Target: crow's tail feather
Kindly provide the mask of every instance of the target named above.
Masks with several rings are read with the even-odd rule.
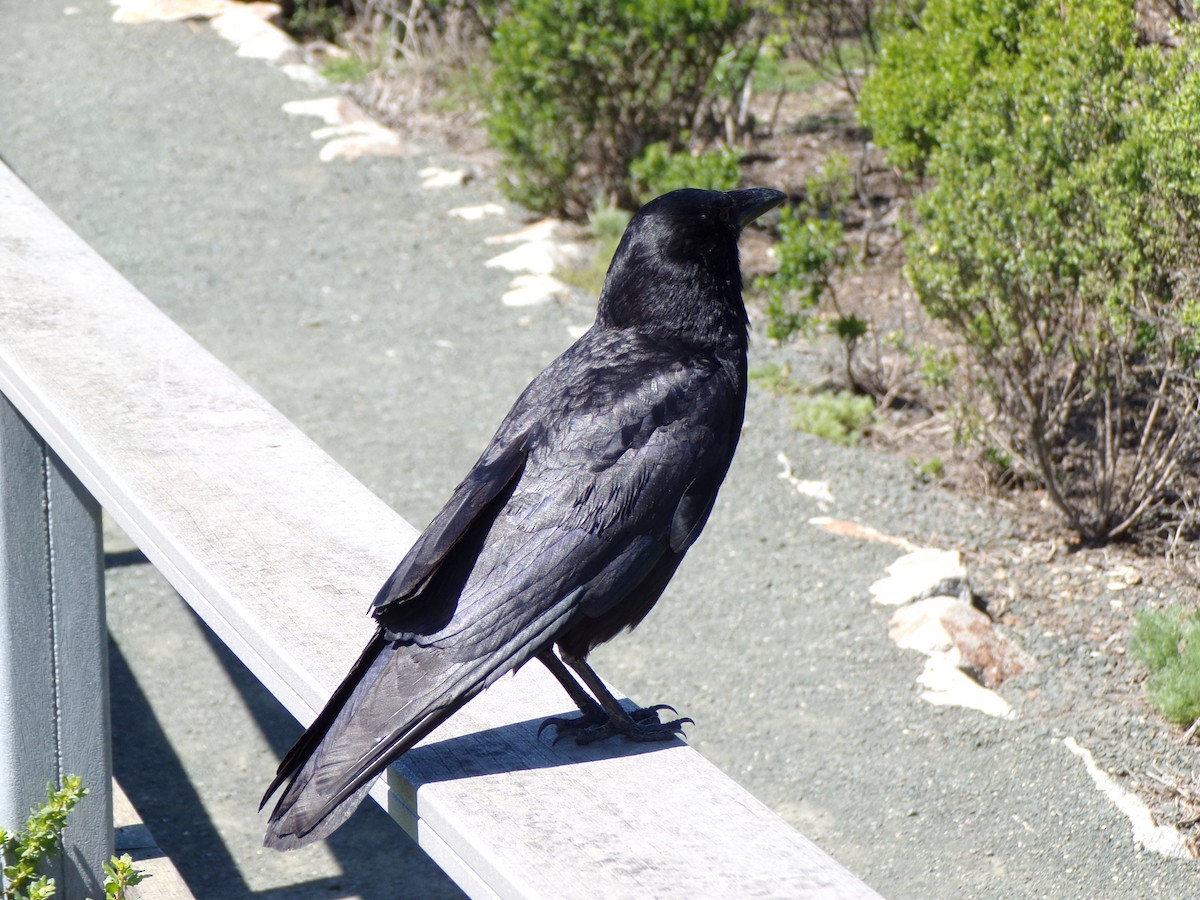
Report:
[[[287,786],[271,814],[264,845],[283,851],[324,839],[341,825],[365,798],[375,777],[394,759],[409,749],[479,692],[482,686],[478,665],[447,660],[445,655],[414,645],[389,643],[380,629],[318,717],[282,761],[276,776],[266,793],[261,805],[286,781]]]

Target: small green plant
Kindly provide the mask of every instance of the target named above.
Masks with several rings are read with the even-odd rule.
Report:
[[[129,854],[124,854],[120,857],[113,856],[109,862],[104,863],[103,868],[106,876],[104,884],[105,896],[109,900],[126,900],[128,888],[139,884],[149,875],[135,867],[133,860]]]
[[[1151,673],[1148,689],[1150,700],[1168,720],[1178,724],[1190,724],[1200,719],[1200,610],[1186,611],[1182,606],[1174,605],[1162,610],[1143,610],[1137,614],[1128,647],[1129,655],[1147,666]]]
[[[838,220],[816,218],[793,206],[783,209],[779,221],[779,238],[775,246],[779,267],[775,273],[757,280],[755,286],[767,292],[767,333],[772,339],[783,341],[811,327],[816,308],[829,289],[830,283],[840,262],[839,250],[844,229]]]
[[[53,784],[47,785],[48,799],[46,806],[32,811],[23,829],[13,834],[0,828],[0,860],[3,864],[3,900],[46,900],[55,894],[55,879],[38,874],[37,869],[43,859],[61,852],[61,836],[68,814],[88,792],[79,776],[67,775],[57,790]]]
[[[910,461],[917,475],[923,480],[930,481],[940,480],[945,474],[945,463],[941,457],[934,457],[923,464],[914,459]]]
[[[0,882],[0,900],[49,900],[55,895],[56,887],[54,879],[37,873],[38,867],[46,859],[62,851],[61,837],[69,813],[89,792],[78,775],[65,775],[57,790],[52,783],[47,785],[48,800],[44,806],[32,810],[23,828],[14,834],[0,827],[0,863],[3,867]],[[114,856],[102,866],[106,875],[104,885],[107,900],[125,900],[127,888],[138,884],[147,876],[135,867],[131,857],[126,854],[118,858]]]
[[[833,298],[832,281],[845,262],[842,244],[844,230],[840,217],[852,190],[849,166],[844,156],[832,155],[819,173],[807,179],[804,199],[797,205],[784,208],[780,215],[775,253],[779,263],[776,273],[756,279],[755,286],[767,294],[767,334],[777,341],[786,341],[795,334],[812,328],[817,307],[825,297]],[[863,321],[854,317],[841,317],[839,321],[850,331]],[[842,337],[852,344],[861,334],[851,335],[848,330]]]
[[[795,426],[803,432],[845,445],[857,444],[871,421],[876,406],[871,396],[859,395],[846,391],[817,393],[799,400],[795,406]]]
[[[370,73],[379,67],[379,60],[374,60],[355,54],[344,56],[331,56],[321,68],[321,75],[330,81],[337,83],[356,83],[364,81]]]
[[[644,203],[664,193],[680,188],[691,187],[723,191],[734,190],[738,185],[740,177],[739,162],[743,154],[738,148],[728,148],[702,153],[695,153],[688,151],[672,152],[666,141],[650,145],[639,158],[629,165],[637,203]]]
[[[774,394],[779,395],[793,393],[797,390],[797,385],[793,380],[790,368],[785,365],[774,362],[767,362],[758,364],[750,368],[748,375],[750,381],[765,388]]]

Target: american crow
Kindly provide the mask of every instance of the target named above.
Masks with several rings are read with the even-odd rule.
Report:
[[[618,733],[635,740],[665,740],[680,732],[687,719],[660,722],[657,707],[627,713],[584,660],[591,649],[639,623],[654,605],[710,514],[740,435],[747,389],[747,319],[742,297],[737,242],[742,227],[785,199],[778,190],[756,189],[722,192],[684,188],[648,202],[629,223],[609,268],[593,327],[526,387],[481,457],[378,593],[371,610],[379,629],[320,715],[283,760],[262,802],[288,782],[270,818],[265,845],[286,850],[327,837],[354,811],[379,773],[495,680],[536,656],[559,679],[583,715],[546,723],[584,743]]]

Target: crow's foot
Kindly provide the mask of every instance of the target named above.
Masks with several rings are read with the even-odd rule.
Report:
[[[556,732],[553,743],[557,743],[565,737],[573,737],[577,744],[585,745],[619,735],[638,742],[666,741],[683,734],[683,725],[694,724],[692,718],[682,717],[666,722],[661,721],[658,712],[664,710],[677,711],[666,703],[627,712],[621,710],[621,716],[587,714],[569,717],[555,717],[545,720],[539,728],[538,735],[547,727],[554,727]]]

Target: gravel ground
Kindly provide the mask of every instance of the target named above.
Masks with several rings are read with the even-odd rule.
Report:
[[[1061,738],[1074,734],[1109,769],[1121,772],[1120,736],[1138,734],[1136,754],[1177,752],[1165,731],[1155,732],[1111,645],[1072,637],[1091,602],[1103,629],[1122,628],[1137,597],[1119,609],[1088,586],[1102,581],[1103,560],[1083,558],[1050,600],[1034,584],[1053,584],[995,508],[975,505],[924,484],[904,461],[819,442],[792,429],[787,399],[753,388],[743,442],[712,522],[660,606],[640,629],[595,653],[597,668],[640,702],[669,702],[697,720],[689,742],[888,898],[1200,896],[1197,863],[1165,860],[1134,848],[1127,820],[1100,794]],[[297,83],[262,61],[241,59],[203,24],[116,26],[104,1],[31,2],[0,10],[0,155],[63,218],[144,292],[410,521],[426,523],[475,457],[518,391],[592,316],[586,302],[514,310],[499,303],[508,276],[486,267],[483,238],[523,224],[519,210],[471,224],[448,216],[449,208],[499,200],[483,181],[434,192],[419,189],[420,168],[458,163],[446,149],[416,141],[407,156],[322,164],[307,120],[286,116],[281,104],[331,93]],[[452,896],[457,891],[375,808],[365,808],[328,844],[289,856],[262,852],[257,798],[298,728],[113,530],[109,587],[116,769],[124,788],[199,897]],[[895,648],[886,637],[887,613],[869,605],[867,588],[902,551],[891,545],[832,535],[807,524],[815,514],[853,520],[918,543],[964,549],[979,565],[984,593],[1008,605],[1007,623],[1042,666],[1003,691],[1023,714],[1009,723],[923,702],[915,682],[923,658]],[[799,478],[829,480],[832,503],[802,496],[779,478],[778,452],[787,453]],[[1037,603],[1066,610],[1062,629],[1032,619]],[[1122,692],[1120,712],[1109,714],[1105,692]]]

